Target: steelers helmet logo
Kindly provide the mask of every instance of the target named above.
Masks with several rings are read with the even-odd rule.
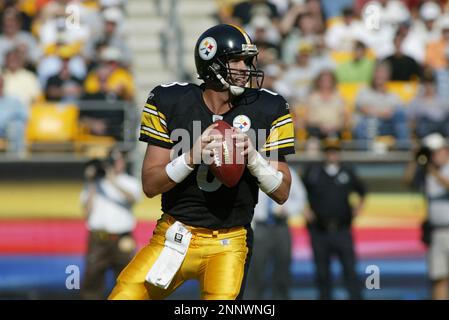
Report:
[[[234,127],[241,130],[242,132],[246,132],[250,129],[251,125],[251,121],[250,120],[247,116],[243,115],[239,115],[235,117],[233,121],[233,127]]]
[[[199,56],[204,60],[209,60],[213,58],[216,53],[217,49],[217,44],[214,38],[210,37],[207,37],[202,40],[200,44],[198,49],[199,51]]]

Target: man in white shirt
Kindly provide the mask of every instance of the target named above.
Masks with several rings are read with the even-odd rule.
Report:
[[[83,299],[101,299],[105,297],[104,286],[104,277],[107,270],[111,267],[117,276],[132,258],[136,246],[132,234],[136,224],[136,220],[131,210],[134,203],[140,200],[142,192],[139,180],[126,173],[126,161],[123,154],[117,150],[113,150],[105,162],[101,162],[97,160],[90,161],[86,166],[85,175],[87,181],[86,186],[81,194],[81,199],[87,219],[87,227],[89,231],[88,249],[86,259],[86,268],[81,295]]]
[[[429,277],[432,282],[432,298],[436,300],[445,300],[449,299],[449,147],[445,139],[438,132],[425,137],[422,144],[431,150],[431,157],[430,162],[427,166],[427,174],[425,182],[425,191],[428,201],[428,209],[429,221],[431,228],[430,241],[430,245],[428,249],[428,267]]]
[[[306,202],[306,194],[305,189],[299,177],[294,169],[290,167],[292,179],[289,199],[282,205],[277,204],[263,192],[259,192],[259,199],[254,212],[253,226],[254,230],[254,247],[252,256],[252,260],[248,274],[248,285],[245,298],[252,300],[260,300],[264,298],[264,290],[267,283],[266,279],[271,279],[272,291],[272,299],[276,299],[285,300],[289,299],[289,290],[291,282],[290,263],[291,265],[291,237],[288,224],[288,218],[301,214]],[[272,275],[268,277],[267,273],[271,263],[273,264]]]

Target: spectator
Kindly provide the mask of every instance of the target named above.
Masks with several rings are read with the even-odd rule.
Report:
[[[31,106],[32,103],[37,101],[42,95],[40,84],[36,75],[24,68],[24,57],[18,49],[13,49],[6,54],[5,63],[5,71],[3,75],[4,79],[4,89],[5,95],[17,97],[27,108]]]
[[[367,51],[366,47],[364,43],[360,41],[356,41],[354,45],[353,54],[353,59],[349,61],[338,66],[336,72],[338,82],[342,83],[351,82],[364,83],[368,83],[371,81],[373,73],[375,63],[373,59],[367,57]]]
[[[412,25],[411,21],[407,21],[400,24],[396,30],[396,34],[403,37],[403,42],[401,48],[403,54],[411,57],[417,61],[421,66],[424,62],[425,56],[425,49],[428,39],[426,39],[424,34],[417,31],[416,23]],[[392,42],[390,55],[394,54],[394,46]]]
[[[332,26],[327,30],[325,39],[327,45],[331,50],[342,51],[350,51],[353,47],[354,42],[357,40],[366,39],[366,34],[364,25],[358,20],[357,20],[354,12],[352,8],[349,7],[344,9],[342,13],[343,17],[343,23],[337,23]]]
[[[340,161],[340,146],[337,141],[327,139],[324,145],[324,161],[306,168],[303,177],[303,182],[307,192],[310,208],[306,208],[304,213],[307,223],[307,229],[310,236],[314,259],[316,280],[319,290],[320,299],[328,300],[332,298],[331,260],[333,256],[337,256],[343,268],[344,283],[351,299],[362,299],[361,286],[356,270],[356,257],[351,229],[353,219],[359,215],[363,208],[366,190],[364,185],[349,166],[343,166]],[[352,192],[356,192],[361,197],[358,204],[354,209],[348,200]]]
[[[40,43],[44,46],[46,46],[57,43],[60,39],[64,39],[65,42],[69,44],[77,43],[84,43],[90,37],[90,32],[87,24],[81,23],[75,27],[67,27],[67,19],[65,10],[65,6],[58,6],[49,18],[45,21],[43,23],[39,30],[39,35]]]
[[[280,94],[284,97],[287,98],[291,97],[291,93],[290,89],[288,85],[281,81],[283,72],[282,68],[277,64],[271,64],[264,67],[264,78],[263,87],[267,89]]]
[[[279,46],[281,39],[280,35],[276,27],[272,23],[268,17],[264,15],[257,15],[252,17],[250,23],[245,28],[245,30],[254,42],[262,42],[269,43],[275,46]]]
[[[425,137],[422,141],[422,145],[430,151],[423,156],[428,160],[426,164],[419,164],[415,160],[408,165],[406,181],[422,190],[427,201],[427,210],[428,218],[422,239],[428,247],[427,257],[428,271],[428,276],[431,282],[432,288],[432,299],[437,300],[449,300],[449,250],[448,246],[449,240],[449,200],[448,196],[449,190],[449,148],[446,140],[438,133],[434,133]]]
[[[445,99],[449,99],[449,49],[448,47],[445,51],[446,64],[446,68],[441,68],[436,70],[432,70],[435,76],[437,87],[437,91],[439,96],[445,98]]]
[[[396,27],[397,25],[410,18],[410,13],[406,5],[402,1],[398,0],[374,0],[366,3],[365,8],[369,8],[371,12],[376,12],[381,19],[380,24],[384,26]]]
[[[122,34],[118,31],[118,25],[122,19],[122,14],[120,10],[113,7],[105,10],[102,14],[104,22],[104,31],[95,37],[88,40],[84,49],[84,56],[88,59],[90,63],[98,63],[97,48],[100,47],[105,47],[110,46],[118,48],[122,54],[122,59],[121,63],[129,64],[131,60],[131,53]]]
[[[319,71],[311,62],[311,57],[310,59],[313,47],[309,44],[303,43],[299,48],[296,59],[296,64],[292,65],[286,72],[283,77],[282,81],[290,86],[290,90],[292,93],[292,97],[295,103],[303,101],[306,97],[309,91],[314,78],[316,77]]]
[[[255,42],[259,52],[257,59],[257,64],[262,68],[267,65],[271,64],[276,63],[278,62],[280,53],[279,52],[279,47],[276,46],[272,44],[265,42]]]
[[[324,32],[326,27],[326,23],[324,13],[321,5],[322,1],[318,0],[305,0],[306,8],[307,11],[315,22],[316,27],[318,32],[320,33]]]
[[[429,66],[435,69],[441,69],[447,67],[446,51],[449,46],[449,17],[445,17],[441,22],[442,35],[439,41],[429,42],[426,48],[426,52],[425,61]]]
[[[314,44],[317,40],[318,36],[318,24],[309,13],[305,12],[302,6],[296,6],[290,10],[281,23],[281,28],[286,37],[283,42],[282,49],[282,58],[284,62],[290,64],[295,62],[295,57],[297,53],[297,48],[304,43]]]
[[[0,66],[4,66],[4,59],[7,52],[15,48],[20,48],[25,55],[26,62],[28,62],[34,65],[38,60],[40,55],[40,51],[36,41],[31,34],[25,31],[21,31],[20,26],[20,22],[18,14],[14,9],[9,9],[3,13],[2,22],[2,33],[0,36]]]
[[[6,137],[8,142],[8,152],[21,156],[21,157],[25,155],[25,130],[28,118],[28,111],[24,104],[16,98],[12,96],[5,95],[3,89],[4,81],[0,73],[0,137]]]
[[[62,67],[59,73],[55,75],[50,77],[47,82],[45,90],[47,100],[51,101],[64,102],[75,102],[80,99],[82,92],[82,85],[83,81],[74,75],[70,70],[69,65],[70,61],[69,57],[64,57],[62,60]]]
[[[106,47],[101,53],[101,64],[93,71],[89,73],[84,83],[85,95],[85,99],[104,99],[131,100],[134,95],[134,86],[132,76],[126,69],[122,67],[120,63],[121,59],[121,53],[117,48],[111,47]]]
[[[403,148],[408,147],[409,132],[407,124],[405,111],[402,108],[401,101],[397,95],[388,92],[386,85],[390,78],[390,70],[387,64],[379,64],[375,69],[373,79],[370,87],[362,89],[359,93],[356,99],[356,107],[360,117],[355,128],[355,137],[365,143],[373,140],[379,135],[387,135],[394,136],[397,141],[397,147]]]
[[[436,132],[448,137],[449,135],[449,102],[445,98],[438,96],[434,79],[432,78],[424,78],[422,82],[422,93],[410,103],[408,110],[408,115],[414,129],[417,137],[421,139],[430,134]]]
[[[342,98],[339,94],[336,87],[337,84],[335,75],[332,71],[326,70],[320,73],[315,80],[313,88],[311,93],[307,99],[306,104],[306,111],[304,117],[304,119],[309,136],[315,137],[321,139],[328,137],[340,137],[343,129],[348,121],[348,115],[345,111],[345,104]]]
[[[412,57],[419,63],[423,64],[426,58],[426,47],[429,42],[439,41],[440,37],[440,29],[437,24],[441,14],[441,10],[438,4],[432,1],[428,1],[423,3],[419,11],[419,20],[407,21],[400,24],[396,32],[402,34],[404,37],[402,48],[403,53]]]
[[[45,87],[49,78],[50,77],[60,72],[62,68],[64,59],[68,59],[68,67],[70,72],[79,79],[83,79],[86,77],[87,69],[84,59],[80,56],[81,45],[77,43],[68,44],[62,39],[55,44],[50,45],[45,48],[45,55],[39,63],[37,67],[37,72],[41,85]]]
[[[130,261],[133,256],[136,245],[132,233],[136,225],[136,221],[132,213],[132,207],[141,197],[141,185],[136,178],[126,173],[126,162],[123,154],[117,150],[113,150],[110,154],[104,165],[98,162],[92,161],[86,165],[85,173],[86,185],[81,194],[81,200],[87,220],[87,226],[89,230],[89,237],[86,258],[86,269],[83,281],[81,295],[83,299],[104,299],[105,295],[104,289],[105,275],[109,268],[114,270],[116,277]]]
[[[288,219],[301,213],[305,205],[306,197],[304,186],[293,168],[290,168],[292,175],[292,180],[290,194],[288,201],[282,205],[278,205],[264,193],[259,190],[259,198],[258,203],[254,210],[254,249],[252,255],[252,261],[248,274],[248,281],[245,299],[256,300],[260,300],[264,299],[264,291],[268,285],[272,291],[271,298],[277,300],[288,300],[291,283],[291,252],[292,246],[291,239],[291,235],[289,230]],[[267,283],[267,279],[271,279],[271,283]],[[270,269],[270,275],[267,274]]]
[[[233,9],[232,16],[236,21],[240,25],[247,25],[255,15],[264,15],[268,17],[276,23],[276,19],[278,18],[278,14],[277,9],[275,5],[266,0],[251,0],[247,1],[243,1],[235,5]]]
[[[312,60],[312,64],[320,71],[328,69],[333,70],[336,68],[334,60],[333,60],[327,47],[326,48],[324,37],[320,35],[316,37],[316,41],[312,42],[314,43],[314,47],[313,54],[311,58]]]
[[[419,79],[422,75],[422,69],[420,65],[416,61],[416,60],[409,56],[404,54],[402,48],[404,37],[400,34],[396,34],[394,38],[394,44],[395,50],[394,54],[386,58],[384,61],[389,64],[391,72],[391,81],[410,81]]]

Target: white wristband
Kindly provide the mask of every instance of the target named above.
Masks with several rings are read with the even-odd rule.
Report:
[[[194,169],[187,165],[185,158],[186,154],[184,153],[167,164],[165,168],[166,172],[170,179],[177,183],[179,183],[183,181]]]
[[[258,179],[260,189],[264,192],[268,194],[273,192],[278,189],[282,182],[283,176],[282,172],[278,171],[270,165],[268,161],[264,159],[260,153],[256,151],[256,156],[251,157],[250,161],[247,166],[251,174]]]

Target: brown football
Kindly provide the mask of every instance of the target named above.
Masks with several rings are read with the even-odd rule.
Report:
[[[215,121],[219,125],[210,133],[213,135],[220,135],[222,139],[221,147],[214,151],[215,155],[212,162],[209,167],[211,171],[222,183],[228,187],[234,187],[240,180],[246,167],[243,156],[237,155],[235,141],[231,136],[232,134],[232,128],[229,124],[222,120]]]

